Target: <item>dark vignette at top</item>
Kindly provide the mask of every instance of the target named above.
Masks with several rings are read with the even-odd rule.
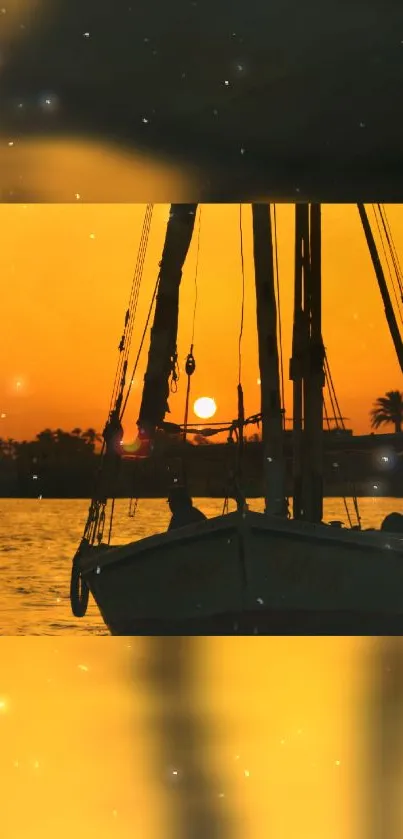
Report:
[[[400,103],[403,86],[403,5],[394,0],[160,0],[53,0],[44,13],[25,21],[30,32],[3,53],[0,120],[2,132],[22,136],[75,134],[113,143],[124,149],[144,149],[174,162],[194,165],[200,174],[200,193],[187,199],[236,200],[268,196],[288,200],[299,196],[323,201],[365,199],[397,200],[403,196],[403,122]],[[51,120],[37,104],[48,93],[56,96],[60,105]],[[29,104],[24,110],[17,107],[21,99]]]

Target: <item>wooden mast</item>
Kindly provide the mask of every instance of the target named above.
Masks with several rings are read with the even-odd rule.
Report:
[[[303,465],[303,389],[304,361],[308,336],[305,321],[303,302],[303,292],[305,265],[309,262],[308,243],[308,225],[307,204],[297,204],[295,208],[295,253],[294,276],[294,310],[293,321],[292,354],[290,362],[290,378],[293,383],[293,426],[292,430],[293,440],[293,518],[298,519],[303,519],[302,481]]]
[[[403,373],[403,342],[401,337],[399,327],[394,312],[387,285],[376,245],[365,208],[363,204],[357,204],[358,209],[377,279],[383,302],[388,325],[395,348],[400,367]]]
[[[140,436],[153,437],[156,428],[163,420],[168,409],[169,381],[175,359],[178,325],[179,291],[183,267],[191,241],[196,217],[197,204],[173,204],[171,207],[160,267],[159,282],[153,326],[152,327],[147,369],[145,374],[141,406],[137,424]]]
[[[265,506],[267,514],[284,516],[287,514],[285,461],[283,447],[283,420],[281,407],[279,361],[277,333],[277,311],[275,289],[272,230],[269,204],[252,204],[254,262],[256,293],[258,342],[261,389],[262,434],[263,440],[265,493]]]
[[[294,481],[293,502],[293,518],[321,522],[323,515],[323,397],[324,375],[324,350],[322,338],[321,309],[321,212],[320,205],[296,204],[294,313],[293,346],[290,367],[290,377],[293,382],[293,477]]]
[[[306,490],[304,501],[304,518],[312,522],[321,522],[323,517],[323,411],[324,359],[325,353],[322,338],[322,315],[321,288],[322,284],[321,269],[321,208],[319,204],[311,204],[309,209],[310,235],[310,264],[305,280],[305,300],[309,330],[309,341],[306,371],[304,382],[304,434],[305,438],[304,453],[304,474]]]

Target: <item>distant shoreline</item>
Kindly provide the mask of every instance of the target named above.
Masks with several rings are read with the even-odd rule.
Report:
[[[44,495],[40,496],[28,495],[0,495],[0,500],[47,500],[68,501],[73,500],[86,501],[90,504],[91,499],[85,495]],[[129,501],[131,497],[140,500],[166,500],[168,494],[143,494],[141,495],[116,495],[116,500],[120,500]],[[356,492],[356,498],[389,498],[399,500],[403,500],[403,494],[393,494],[389,492],[382,492],[375,493]],[[329,493],[324,493],[323,499],[351,498],[353,493],[349,492],[335,492]],[[224,494],[192,494],[193,499],[224,499]],[[250,500],[263,500],[263,496],[247,493],[246,498]]]

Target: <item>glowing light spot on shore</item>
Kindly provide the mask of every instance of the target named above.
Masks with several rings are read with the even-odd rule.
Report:
[[[193,408],[194,412],[196,416],[202,419],[208,419],[212,417],[216,413],[217,407],[216,403],[214,399],[210,397],[199,397],[195,402]]]

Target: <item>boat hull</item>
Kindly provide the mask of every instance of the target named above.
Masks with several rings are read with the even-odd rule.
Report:
[[[348,531],[322,525],[285,521],[257,513],[247,513],[244,517],[236,513],[142,540],[121,547],[89,549],[81,559],[82,573],[112,635],[277,635],[403,634],[403,539],[383,533]]]
[[[182,622],[169,621],[160,621],[156,619],[120,621],[111,622],[108,628],[112,635],[127,636],[246,636],[252,635],[289,636],[297,635],[301,636],[365,635],[381,636],[386,635],[403,635],[403,616],[392,616],[387,614],[332,611],[283,611],[252,612],[217,615],[202,619],[189,619]]]

